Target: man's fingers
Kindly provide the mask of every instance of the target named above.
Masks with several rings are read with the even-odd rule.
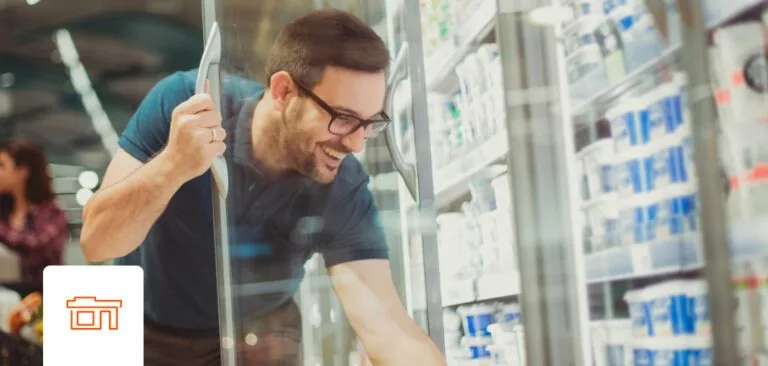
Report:
[[[222,142],[226,139],[227,133],[225,129],[221,127],[213,127],[214,133],[214,140],[217,142]]]
[[[180,114],[196,114],[205,111],[215,111],[215,105],[210,95],[206,94],[196,94],[187,100],[178,105],[173,111],[174,117]]]
[[[195,124],[199,127],[210,128],[217,127],[221,126],[221,117],[217,111],[213,110],[204,111],[196,114],[196,120]]]

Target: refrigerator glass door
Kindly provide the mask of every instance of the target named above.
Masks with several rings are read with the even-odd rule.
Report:
[[[245,2],[232,0],[204,0],[203,17],[206,28],[205,41],[216,47],[216,39],[208,40],[216,26],[220,35],[220,58],[209,48],[208,54],[212,68],[207,68],[209,87],[222,113],[227,134],[235,139],[228,144],[227,174],[216,175],[228,178],[225,191],[213,178],[216,237],[216,247],[222,358],[224,365],[248,365],[275,359],[297,357],[303,365],[354,365],[366,357],[335,290],[352,278],[332,277],[327,261],[330,251],[323,246],[324,229],[339,221],[341,214],[323,211],[322,203],[307,199],[317,186],[298,175],[272,183],[265,181],[262,170],[250,166],[250,133],[242,128],[252,122],[248,114],[255,106],[266,82],[265,68],[270,50],[279,31],[290,22],[318,8],[332,7],[350,12],[369,24],[385,41],[390,50],[392,62],[387,72],[388,92],[385,108],[394,117],[394,109],[402,108],[402,88],[417,89],[425,82],[408,78],[414,71],[418,74],[423,66],[413,59],[420,51],[420,42],[397,43],[391,37],[385,22],[393,20],[391,4],[382,2],[322,1]],[[367,189],[373,196],[389,251],[389,263],[398,296],[411,315],[426,329],[441,329],[436,334],[443,335],[434,223],[434,215],[430,214],[431,190],[428,143],[419,147],[423,163],[402,157],[405,136],[397,129],[414,127],[413,119],[398,115],[387,132],[367,141],[365,150],[354,155],[371,177],[360,190]],[[419,135],[428,141],[427,117],[422,115]],[[343,197],[331,204],[338,206],[356,203]],[[426,259],[413,266],[410,259],[419,256]],[[408,99],[419,100],[415,93],[409,93]],[[418,32],[418,22],[408,28]],[[419,274],[420,280],[414,280],[411,274]],[[435,311],[427,312],[429,302]],[[252,104],[239,104],[244,99]]]

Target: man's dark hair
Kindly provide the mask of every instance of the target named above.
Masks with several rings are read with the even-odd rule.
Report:
[[[272,48],[266,66],[266,81],[268,86],[272,75],[280,71],[287,71],[296,81],[311,89],[320,81],[327,66],[332,66],[366,72],[382,72],[389,66],[389,56],[387,48],[383,41],[370,26],[354,16],[343,11],[331,9],[322,9],[301,17],[286,25],[278,35]]]

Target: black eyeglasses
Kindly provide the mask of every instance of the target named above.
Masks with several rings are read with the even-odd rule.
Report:
[[[305,93],[331,116],[328,126],[328,131],[335,135],[345,136],[355,132],[360,128],[365,129],[365,138],[371,138],[376,136],[388,126],[391,120],[387,114],[382,111],[370,119],[364,120],[352,115],[338,112],[330,106],[308,88],[299,83],[294,80],[298,88]]]

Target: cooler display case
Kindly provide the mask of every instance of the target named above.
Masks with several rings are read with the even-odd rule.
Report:
[[[389,75],[388,109],[395,122],[385,136],[372,140],[360,158],[371,175],[370,187],[382,212],[392,253],[393,275],[405,306],[448,357],[449,365],[768,365],[768,295],[768,193],[766,187],[768,122],[766,38],[768,33],[768,4],[762,0],[570,0],[566,1],[458,0],[361,1],[305,4],[306,8],[332,5],[353,11],[370,23],[389,45],[393,62]],[[307,263],[299,295],[303,328],[302,354],[306,365],[356,365],[358,348],[318,256]],[[236,315],[237,291],[233,291],[226,243],[218,243],[222,325],[227,365],[243,364],[233,352],[243,322]],[[233,12],[225,0],[205,0],[204,23],[225,26],[225,43],[237,44],[237,24],[221,12]],[[222,68],[238,69],[225,60]]]

